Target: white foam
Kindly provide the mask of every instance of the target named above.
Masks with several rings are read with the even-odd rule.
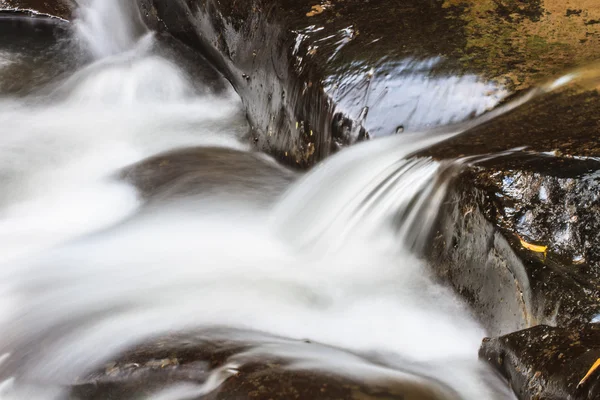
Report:
[[[146,30],[140,19],[138,11],[133,1],[113,0],[77,0],[80,5],[77,11],[78,17],[75,21],[75,29],[80,39],[97,59],[125,52],[135,46],[139,38]]]
[[[451,292],[432,281],[423,262],[411,254],[387,222],[396,211],[408,209],[416,195],[435,181],[438,165],[428,161],[407,165],[405,155],[443,137],[403,136],[342,152],[293,188],[275,211],[256,210],[251,202],[231,205],[228,198],[196,200],[188,207],[164,208],[137,216],[139,204],[135,191],[113,177],[121,168],[161,152],[180,147],[211,145],[248,149],[237,140],[245,130],[239,98],[196,94],[184,73],[171,62],[150,54],[152,35],[139,34],[139,27],[128,25],[132,12],[115,0],[93,0],[82,7],[78,34],[100,60],[76,73],[55,92],[56,101],[34,105],[15,99],[0,103],[0,330],[0,354],[10,353],[15,380],[4,381],[2,398],[54,399],[59,393],[51,388],[70,383],[135,343],[163,333],[207,326],[225,326],[258,330],[291,338],[307,339],[362,352],[379,352],[394,360],[428,366],[429,374],[455,388],[466,399],[491,398],[490,390],[480,382],[483,368],[476,357],[483,331]],[[224,376],[217,370],[205,387],[178,386],[159,394],[159,398],[185,398],[220,383]],[[298,364],[315,366],[307,354]],[[308,253],[306,244],[336,244],[316,247]],[[20,385],[24,379],[40,386]],[[341,364],[320,364],[339,369]]]

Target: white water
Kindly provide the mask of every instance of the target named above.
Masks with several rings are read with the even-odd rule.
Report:
[[[141,21],[138,11],[135,7],[134,2],[119,0],[76,0],[79,5],[78,12],[78,18],[75,22],[77,37],[83,42],[96,58],[101,58],[122,53],[133,48],[139,38],[146,30]]]
[[[257,209],[250,203],[236,201],[235,194],[206,197],[138,214],[143,204],[134,187],[114,178],[120,169],[160,152],[183,147],[213,145],[245,150],[238,138],[244,132],[239,101],[232,95],[199,95],[175,63],[152,54],[153,37],[129,22],[133,13],[122,1],[94,0],[83,5],[76,31],[98,61],[75,73],[60,85],[51,104],[5,98],[0,100],[0,312],[0,351],[5,353],[8,378],[1,387],[2,399],[60,399],[60,385],[67,385],[137,343],[163,333],[204,327],[223,326],[255,330],[294,339],[306,339],[359,352],[379,353],[392,364],[423,372],[449,385],[465,399],[509,398],[508,392],[487,386],[483,379],[492,375],[476,358],[484,333],[452,293],[432,281],[425,265],[401,243],[410,235],[389,223],[394,214],[406,209],[415,196],[431,200],[425,213],[409,212],[406,226],[428,228],[443,194],[443,182],[435,181],[439,166],[431,161],[408,162],[402,159],[412,152],[442,138],[405,135],[377,141],[342,152],[303,178],[271,210]],[[377,377],[407,377],[393,369],[358,364],[352,355],[295,354],[298,368],[323,368],[368,379],[367,369]],[[225,365],[205,385],[169,388],[157,398],[182,399],[209,391],[229,376]],[[231,363],[244,363],[243,354]],[[256,351],[277,351],[267,346]]]

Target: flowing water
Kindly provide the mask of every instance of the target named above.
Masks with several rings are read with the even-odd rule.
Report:
[[[440,399],[512,399],[504,383],[476,358],[484,331],[450,290],[438,284],[412,249],[422,243],[445,193],[448,174],[455,166],[405,157],[454,133],[407,134],[381,139],[344,151],[295,182],[296,174],[253,152],[242,138],[248,129],[239,100],[226,83],[206,66],[198,73],[168,43],[144,28],[133,8],[118,0],[92,0],[82,3],[76,23],[59,42],[72,68],[56,70],[50,82],[25,92],[0,96],[0,311],[1,399],[61,399],[67,387],[133,346],[165,334],[218,327],[322,343],[330,350],[314,352],[299,345],[280,346],[249,336],[253,355],[279,353],[291,360],[289,368],[309,368],[369,379],[427,380]],[[199,175],[192,171],[175,186],[162,182],[145,191],[142,184],[153,177],[148,158],[170,151],[153,172],[176,165],[179,149],[192,149],[196,157],[215,157],[215,164]],[[224,372],[242,365],[249,353],[241,352],[196,385],[177,386],[148,398],[193,399],[218,387],[229,375]],[[0,53],[0,79],[20,58],[17,52]],[[357,354],[378,354],[378,364],[371,365]]]

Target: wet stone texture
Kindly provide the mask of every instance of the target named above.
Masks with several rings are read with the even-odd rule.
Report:
[[[122,178],[135,186],[143,197],[151,204],[160,203],[193,197],[209,198],[215,195],[223,196],[229,194],[237,200],[254,201],[259,205],[269,205],[296,179],[296,173],[280,166],[262,154],[217,147],[197,147],[172,151],[154,156],[124,169],[121,174]]]
[[[592,376],[589,391],[574,389],[572,382],[586,364],[589,370],[600,340],[597,325],[600,314],[600,177],[599,120],[600,98],[597,89],[597,72],[593,66],[581,71],[574,82],[553,92],[539,95],[528,103],[421,153],[439,159],[472,157],[457,178],[443,207],[433,239],[433,251],[428,255],[434,268],[466,298],[492,335],[502,335],[541,324],[562,328],[537,328],[484,343],[482,353],[507,376],[522,399],[596,399],[598,375]],[[573,340],[579,352],[555,365],[545,361],[549,348],[542,347],[549,335],[570,338],[590,332],[589,340]],[[503,363],[490,355],[493,351],[509,354]],[[559,345],[561,351],[568,345]]]
[[[31,18],[21,15],[10,14],[10,15],[0,13],[0,95],[26,95],[36,91],[39,95],[43,92],[48,92],[48,85],[64,76],[78,66],[79,62],[74,56],[73,51],[65,39],[68,35],[68,24],[56,19],[40,18]]]
[[[498,273],[506,276],[505,269],[513,276],[515,293],[520,298],[525,314],[520,323],[567,323],[574,320],[588,320],[600,312],[600,259],[598,251],[600,240],[599,194],[600,177],[597,172],[600,168],[598,141],[600,134],[600,118],[597,112],[600,106],[600,97],[596,89],[591,89],[590,70],[581,79],[557,91],[541,95],[520,107],[423,152],[435,158],[456,158],[495,154],[491,159],[477,162],[476,157],[454,187],[454,200],[445,215],[447,233],[438,235],[440,247],[434,258],[453,259],[457,269],[466,252],[475,252],[479,258],[506,265],[498,268]],[[504,256],[497,260],[498,247],[510,245],[519,262],[511,261]],[[468,224],[478,216],[484,217],[476,228]],[[455,280],[471,280],[463,270]],[[496,154],[513,149],[511,154],[502,156]],[[478,292],[479,296],[489,296],[490,292]],[[492,313],[488,318],[503,321]],[[526,272],[519,272],[524,265]]]
[[[568,202],[577,196],[577,192],[565,192],[561,187],[564,183],[563,179],[530,168],[531,155],[521,154],[511,160],[520,169],[508,172],[489,166],[468,167],[457,180],[442,210],[437,232],[433,240],[433,251],[429,256],[436,271],[447,280],[467,299],[492,334],[503,334],[542,323],[565,325],[592,320],[600,313],[599,266],[595,255],[599,225],[598,214],[589,212],[585,204]],[[598,192],[598,183],[589,186],[590,175],[565,178],[584,196],[595,198]],[[539,188],[545,185],[552,187],[552,201],[539,202]],[[514,196],[514,185],[529,185],[518,196]],[[535,219],[527,218],[532,213],[539,216]],[[556,235],[560,235],[562,242],[555,242]],[[584,174],[593,174],[596,170],[588,170]],[[549,165],[553,160],[541,160]]]
[[[341,147],[365,139],[459,121],[481,113],[492,107],[508,93],[501,86],[487,82],[460,63],[458,50],[464,46],[464,22],[456,16],[457,9],[445,7],[442,1],[384,1],[368,2],[356,0],[317,2],[306,0],[256,0],[245,2],[230,0],[183,1],[139,0],[143,16],[152,28],[166,30],[186,43],[212,55],[212,59],[230,79],[242,97],[254,130],[250,138],[259,148],[277,156],[284,163],[307,168]]]
[[[494,339],[486,339],[479,354],[504,373],[521,399],[532,400],[565,400],[582,399],[591,400],[600,398],[600,369],[593,368],[600,357],[600,325],[584,325],[575,329],[555,328],[547,326],[540,326]]]
[[[72,13],[76,6],[75,0],[0,0],[0,11],[9,10],[39,13],[68,20],[72,17]]]
[[[541,79],[596,59],[600,46],[600,5],[593,0],[582,1],[446,0],[371,1],[355,0],[255,0],[242,2],[238,0],[137,0],[147,21],[154,28],[167,30],[188,44],[210,53],[241,94],[254,128],[251,138],[259,148],[276,155],[281,161],[302,167],[310,166],[340,147],[361,140],[463,120],[486,111],[511,92],[527,89]]]
[[[126,400],[144,398],[165,389],[188,389],[186,398],[209,400],[233,399],[282,400],[294,399],[303,400],[323,399],[328,400],[346,399],[367,400],[383,399],[392,400],[457,400],[456,393],[436,382],[405,374],[402,379],[369,381],[364,375],[359,378],[345,377],[334,372],[320,372],[318,368],[305,369],[294,367],[294,358],[277,354],[296,354],[304,358],[307,354],[330,353],[332,358],[339,357],[341,351],[314,343],[289,340],[253,333],[224,330],[211,330],[193,334],[173,335],[149,342],[124,355],[117,360],[107,363],[104,368],[82,378],[72,390],[69,398],[73,400],[90,400],[99,399]],[[355,357],[347,352],[345,357]],[[362,360],[368,368],[368,361]]]

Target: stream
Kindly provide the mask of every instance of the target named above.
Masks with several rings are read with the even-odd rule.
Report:
[[[71,399],[70,386],[86,381],[130,349],[161,337],[192,332],[246,343],[219,366],[209,368],[201,378],[183,379],[132,398],[165,399],[195,399],[210,394],[253,359],[284,358],[287,370],[310,370],[371,382],[396,382],[415,389],[406,399],[513,399],[506,383],[476,356],[485,332],[458,297],[435,278],[417,252],[424,246],[454,169],[461,165],[409,157],[414,153],[459,132],[438,129],[377,139],[342,151],[305,174],[288,169],[267,156],[254,151],[245,136],[249,128],[240,99],[230,85],[207,61],[172,39],[147,31],[133,7],[119,0],[83,1],[72,27],[45,19],[32,22],[13,15],[0,18],[0,314],[0,399]]]

